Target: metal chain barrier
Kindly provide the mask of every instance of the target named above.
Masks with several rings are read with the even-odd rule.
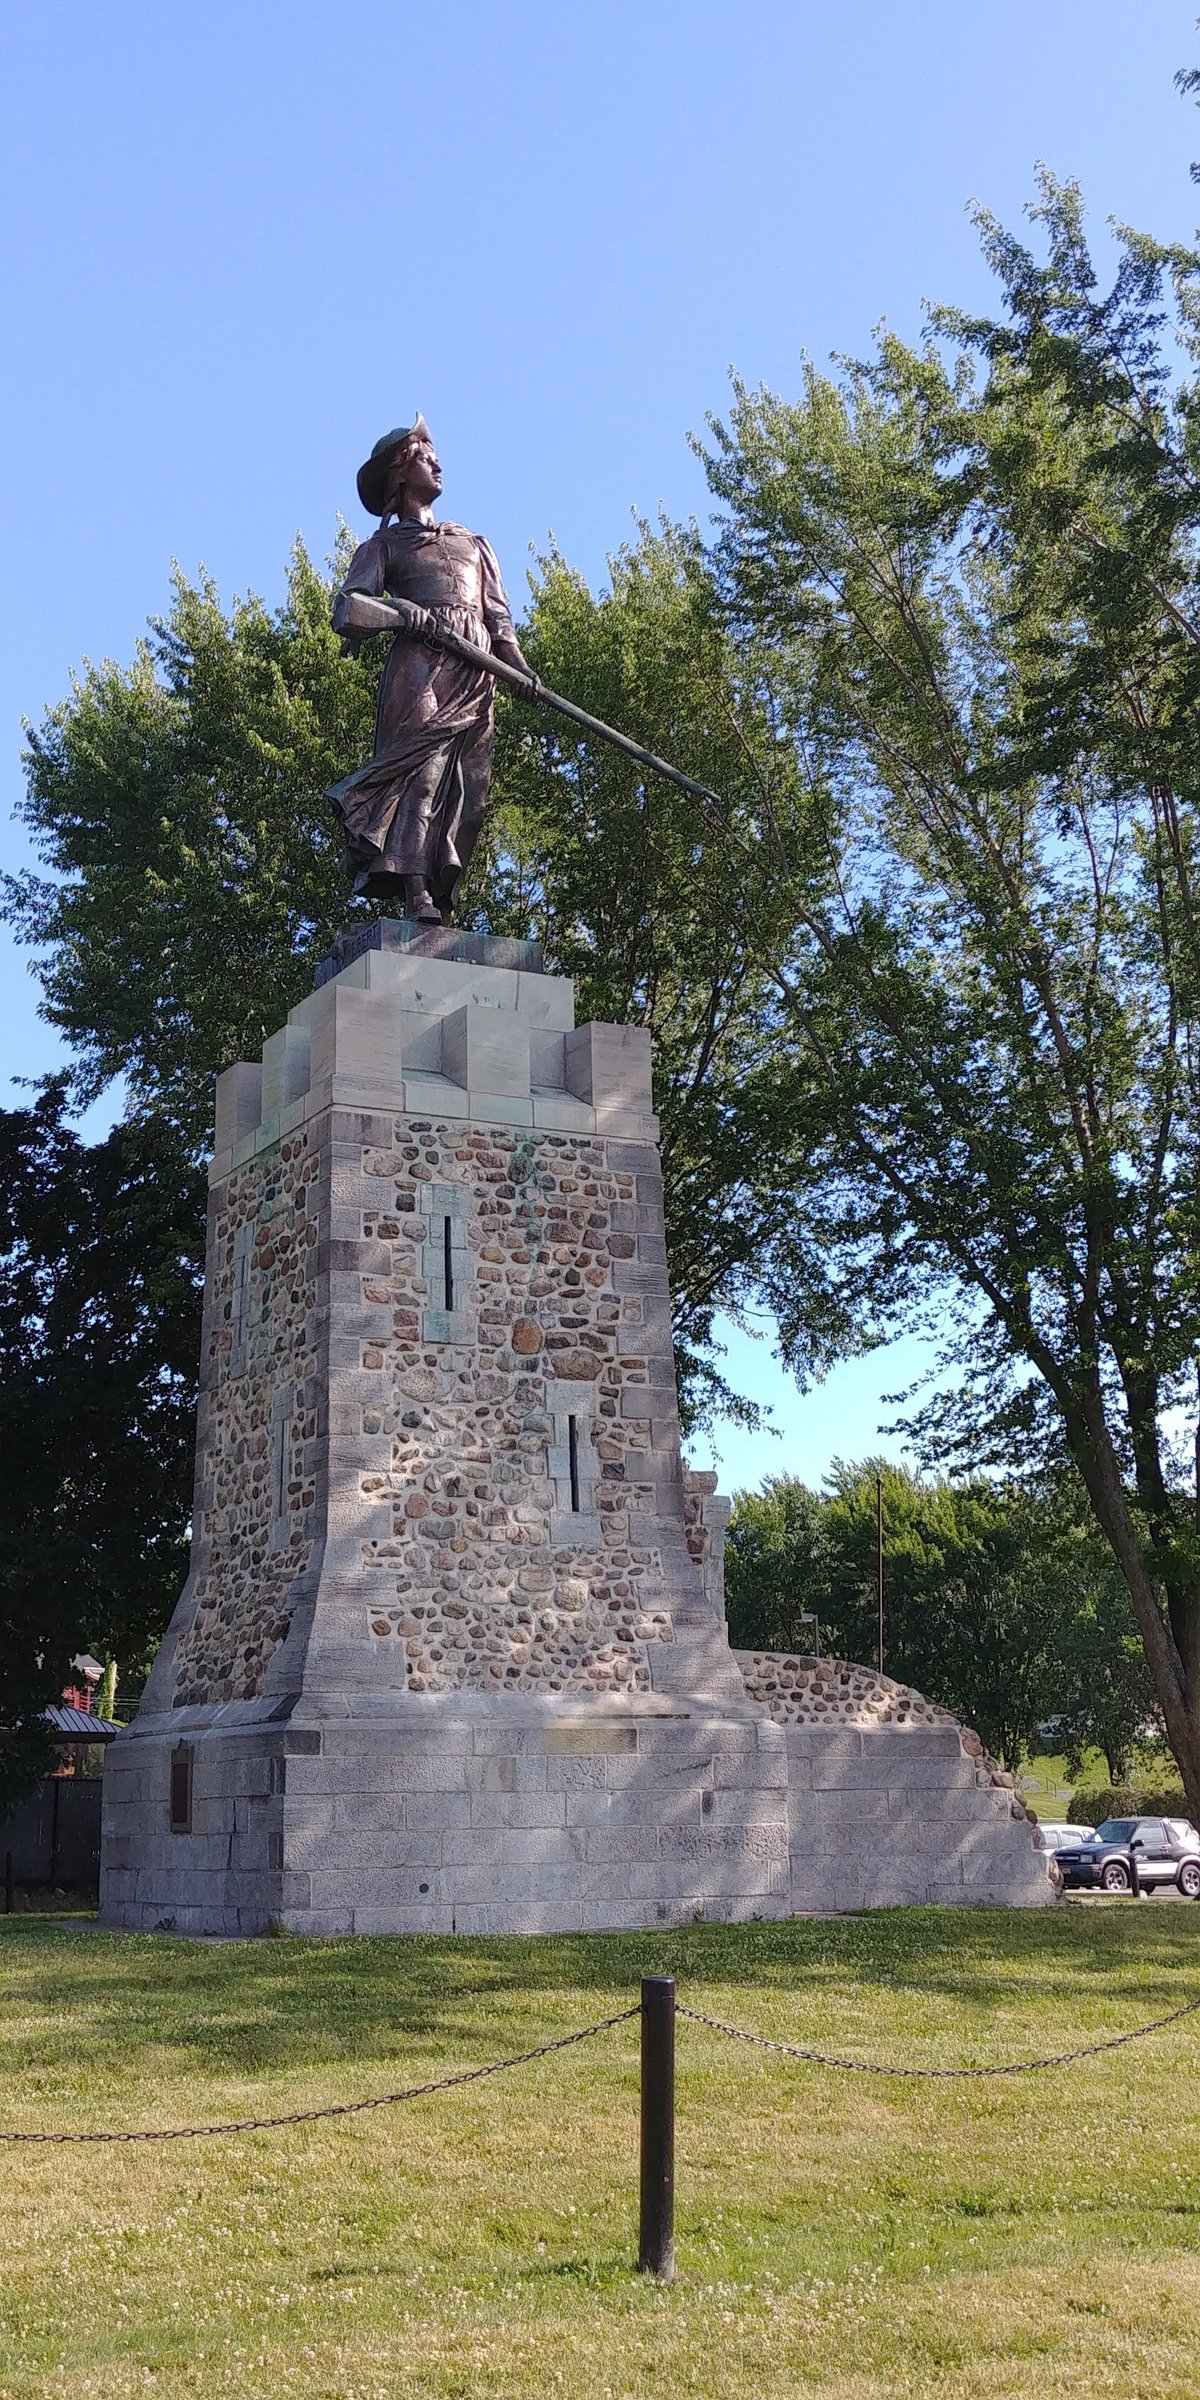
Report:
[[[0,2130],[0,2142],[49,2145],[103,2144],[160,2142],[240,2133],[345,2117],[401,2103],[474,2082],[581,2043],[641,2014],[641,2002],[578,2030],[515,2055],[433,2081],[360,2100],[265,2117],[167,2129],[107,2130],[59,2132]]]
[[[1000,2064],[957,2067],[899,2066],[848,2058],[763,2037],[678,2003],[676,2015],[712,2029],[731,2039],[799,2061],[841,2071],[896,2078],[927,2080],[957,2080],[1020,2075],[1068,2065],[1118,2048],[1158,2032],[1200,2011],[1200,1997],[1188,2002],[1157,2019],[1120,2034],[1041,2058]]]
[[[358,2115],[464,2086],[570,2048],[643,2014],[642,2001],[573,2032],[514,2055],[424,2083],[357,2100],[279,2114],[182,2127],[52,2132],[0,2129],[0,2143],[60,2146],[151,2143],[264,2131]],[[761,2036],[673,2000],[673,2014],[734,2040],[779,2056],[837,2071],[913,2080],[964,2080],[1021,2075],[1069,2065],[1146,2038],[1200,2012],[1200,1998],[1192,1999],[1160,2017],[1122,2033],[1044,2057],[1001,2064],[954,2067],[903,2066],[850,2058]]]

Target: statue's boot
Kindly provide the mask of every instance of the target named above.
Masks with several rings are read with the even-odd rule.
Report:
[[[435,903],[424,881],[415,877],[407,877],[405,881],[405,912],[408,917],[424,923],[442,924],[442,912]]]

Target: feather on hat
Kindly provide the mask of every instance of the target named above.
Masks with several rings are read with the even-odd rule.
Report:
[[[394,428],[377,441],[368,458],[358,471],[356,482],[359,499],[369,514],[382,517],[385,509],[388,481],[397,455],[406,444],[419,437],[429,440],[431,432],[419,411],[412,426]]]

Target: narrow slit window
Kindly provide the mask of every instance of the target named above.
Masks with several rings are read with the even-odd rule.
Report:
[[[170,1825],[173,1832],[190,1833],[192,1824],[192,1788],[193,1754],[190,1745],[178,1744],[172,1752],[170,1763]]]
[[[274,1439],[273,1458],[273,1516],[276,1521],[281,1520],[286,1512],[288,1428],[285,1420],[277,1417],[273,1430]]]
[[[447,1214],[443,1220],[444,1305],[447,1312],[454,1308],[454,1279],[452,1237],[452,1218]]]
[[[568,1418],[568,1442],[570,1501],[572,1511],[577,1514],[580,1509],[579,1455],[578,1424],[576,1416],[572,1413]]]

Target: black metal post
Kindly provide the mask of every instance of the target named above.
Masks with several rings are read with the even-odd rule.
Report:
[[[673,1977],[645,1976],[641,1984],[641,2105],[639,2269],[667,2282],[674,2279],[674,2047],[676,1991]]]
[[[5,1905],[5,1913],[10,1914],[14,1913],[14,1886],[13,1855],[11,1849],[5,1853],[4,1887]]]

